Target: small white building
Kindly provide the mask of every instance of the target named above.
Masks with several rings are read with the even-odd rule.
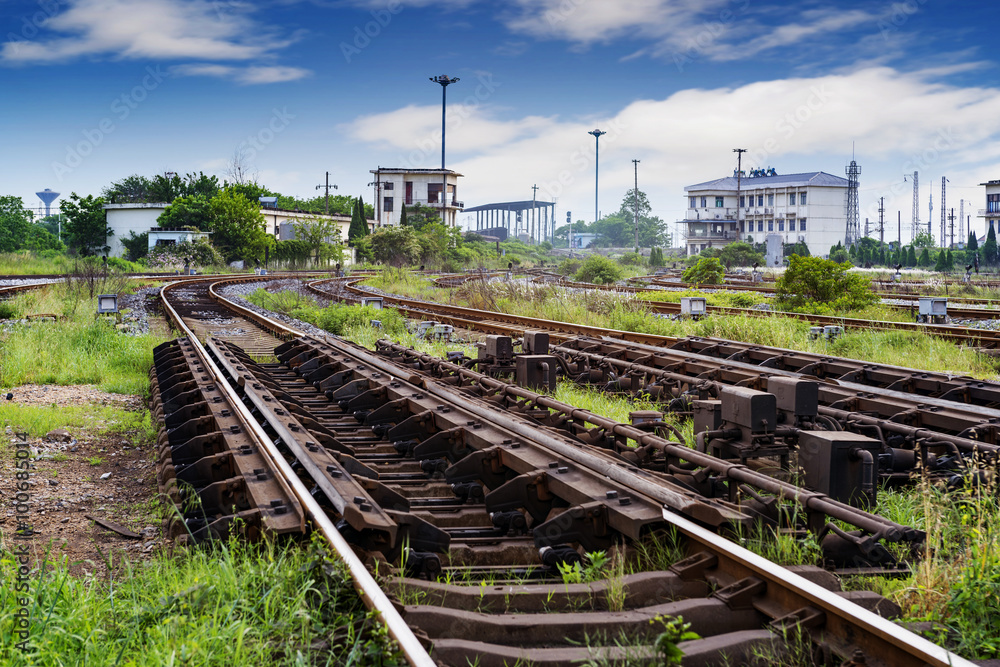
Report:
[[[164,228],[156,227],[148,230],[148,250],[153,250],[156,246],[169,245],[175,245],[183,243],[191,243],[203,239],[208,239],[212,233],[184,229]]]
[[[379,194],[375,206],[375,215],[378,226],[398,225],[402,206],[420,205],[435,208],[442,212],[442,221],[448,226],[456,226],[458,212],[464,209],[464,202],[457,200],[457,182],[462,175],[451,170],[429,169],[381,168],[370,171],[375,177],[375,187]],[[442,188],[446,185],[447,189],[442,208]]]
[[[128,238],[131,232],[138,236],[157,227],[157,219],[169,205],[165,203],[127,203],[125,204],[106,204],[102,207],[105,211],[107,227],[113,230],[113,235],[108,237],[106,243],[110,248],[108,257],[120,257],[124,255],[125,249],[121,242],[121,238]]]
[[[695,255],[709,247],[720,247],[737,240],[763,244],[769,234],[778,234],[786,245],[804,242],[814,256],[827,256],[833,246],[846,239],[846,206],[847,180],[824,172],[777,175],[771,171],[769,175],[742,177],[738,180],[736,175],[685,187],[688,202],[686,216],[682,223],[686,231],[686,248],[688,256]]]
[[[346,244],[352,217],[343,215],[329,215],[262,207],[261,212],[266,222],[266,231],[275,236],[276,240],[292,240],[296,238],[294,231],[296,225],[308,222],[312,220],[331,220],[337,223],[339,231],[339,242]],[[367,220],[370,231],[374,225],[374,220]],[[334,238],[330,238],[328,242],[333,242]]]

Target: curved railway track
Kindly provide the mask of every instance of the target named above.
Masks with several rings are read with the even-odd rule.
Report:
[[[869,593],[841,593],[834,577],[814,567],[781,568],[716,534],[750,529],[761,517],[753,502],[740,502],[739,488],[766,490],[804,506],[821,523],[837,517],[899,540],[911,530],[815,493],[807,493],[740,465],[721,462],[672,442],[659,432],[616,423],[458,365],[402,356],[401,349],[375,354],[333,337],[313,338],[226,301],[206,282],[199,298],[193,284],[164,289],[165,308],[185,336],[158,348],[152,372],[155,411],[164,426],[160,437],[161,483],[186,514],[172,529],[195,542],[231,531],[283,534],[303,529],[320,531],[346,561],[365,603],[377,610],[411,665],[502,665],[527,660],[534,664],[562,665],[589,658],[629,664],[656,664],[654,618],[682,615],[703,638],[682,643],[686,665],[717,664],[722,658],[748,663],[756,654],[771,659],[803,648],[828,664],[971,665],[876,614],[893,612],[890,603]],[[595,443],[605,435],[724,470],[731,498],[709,497]],[[580,552],[607,549],[636,564],[638,543],[662,548],[660,565],[591,583],[566,584],[554,566],[579,562]],[[213,334],[209,325],[203,345],[195,330],[202,315],[218,319],[224,306],[257,332]],[[360,557],[390,566],[392,573],[379,587]],[[252,355],[240,347],[241,340],[258,346]]]

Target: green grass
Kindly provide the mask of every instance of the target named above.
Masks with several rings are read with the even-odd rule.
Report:
[[[384,270],[378,275],[364,280],[362,285],[373,287],[389,293],[410,298],[432,301],[449,302],[455,290],[451,288],[440,288],[435,286],[433,278],[418,274],[402,269],[389,268]]]
[[[110,324],[102,320],[80,321],[75,319],[64,323],[35,323],[19,327],[6,334],[0,342],[0,386],[16,386],[29,383],[66,385],[83,384],[95,384],[106,392],[148,396],[148,371],[152,364],[152,349],[163,340],[151,335],[131,336],[120,333]]]
[[[29,650],[19,651],[11,634],[17,605],[13,586],[5,586],[0,596],[0,659],[6,665],[41,665],[133,666],[188,665],[231,667],[235,665],[399,665],[403,663],[378,621],[365,611],[341,562],[332,560],[318,539],[307,550],[294,545],[279,546],[269,543],[250,547],[233,540],[213,547],[182,552],[175,556],[159,555],[145,563],[114,562],[110,579],[70,576],[65,561],[35,573],[28,602],[31,615]],[[0,562],[4,580],[11,581],[18,565],[7,552]]]
[[[62,274],[72,269],[73,262],[64,255],[53,253],[47,253],[43,256],[30,251],[25,250],[17,252],[0,253],[0,275],[33,275]]]
[[[41,437],[51,430],[60,428],[73,429],[81,428],[95,431],[99,434],[130,434],[137,439],[137,444],[147,444],[155,442],[158,427],[151,422],[150,412],[146,411],[128,411],[108,406],[99,405],[39,406],[26,406],[4,401],[0,405],[0,426],[10,426],[14,432],[26,432],[31,437]]]

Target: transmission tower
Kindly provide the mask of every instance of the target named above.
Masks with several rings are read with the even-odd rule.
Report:
[[[915,237],[918,232],[919,234],[919,180],[918,171],[914,171],[912,176],[913,180],[912,222],[911,223],[911,242]]]
[[[846,217],[847,221],[846,238],[845,240],[848,247],[855,245],[859,239],[860,230],[859,207],[858,193],[859,185],[859,176],[861,172],[860,166],[853,159],[845,170],[848,177],[848,185],[846,205]]]
[[[959,242],[963,244],[967,244],[967,234],[965,234],[965,224],[964,205],[964,199],[960,199],[959,216]]]
[[[941,213],[941,247],[946,247],[946,184],[947,180],[946,177],[942,177],[941,196],[939,205]]]

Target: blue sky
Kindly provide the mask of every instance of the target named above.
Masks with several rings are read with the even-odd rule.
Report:
[[[853,149],[861,166],[861,215],[875,218],[878,197],[886,197],[887,219],[910,221],[912,190],[902,174],[920,171],[920,220],[926,223],[928,194],[933,190],[936,234],[941,176],[948,177],[948,208],[966,199],[966,215],[984,207],[983,181],[1000,178],[1000,71],[989,40],[1000,11],[990,3],[909,0],[901,2],[780,3],[761,0],[520,0],[499,3],[474,0],[275,0],[267,3],[224,0],[0,0],[0,117],[5,128],[0,194],[15,194],[37,207],[37,189],[96,194],[109,182],[137,173],[205,171],[223,176],[234,151],[242,147],[262,183],[286,194],[309,198],[328,170],[340,194],[372,196],[369,169],[381,166],[439,167],[441,88],[427,79],[440,73],[462,78],[449,88],[448,165],[464,174],[458,195],[469,206],[530,197],[537,183],[540,199],[557,201],[557,220],[594,218],[593,138],[586,131],[601,127],[600,198],[602,212],[615,210],[633,181],[633,159],[639,159],[639,187],[648,193],[655,213],[670,223],[684,216],[684,186],[730,174],[735,166],[733,147],[746,148],[749,166],[773,166],[780,173],[820,170],[842,176]]]

